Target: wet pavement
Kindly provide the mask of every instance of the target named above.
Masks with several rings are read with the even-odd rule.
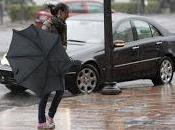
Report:
[[[15,107],[24,107],[33,105],[37,103],[36,96],[32,93],[28,91],[25,93],[18,94],[12,93],[7,89],[4,85],[0,84],[0,112],[10,109],[14,108]]]
[[[55,118],[56,126],[56,130],[119,130],[175,130],[175,85],[168,85],[153,87],[151,83],[132,82],[128,82],[123,84],[119,84],[120,87],[125,86],[123,92],[119,95],[102,95],[98,93],[88,95],[70,96],[65,97],[62,101],[57,114]],[[37,118],[37,106],[35,102],[33,105],[27,105],[17,106],[12,109],[0,112],[0,130],[36,130]],[[25,98],[35,98],[31,100],[36,101],[35,97],[27,94],[27,96],[24,94],[15,99],[11,97],[11,100],[16,100],[16,102],[19,102],[19,97],[22,99]]]

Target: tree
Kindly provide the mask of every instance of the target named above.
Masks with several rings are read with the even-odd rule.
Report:
[[[144,14],[145,10],[145,0],[140,0],[140,11],[139,9],[140,14]]]
[[[5,0],[6,4],[18,4],[25,3],[23,4],[33,3],[33,1],[31,0]]]
[[[134,2],[138,4],[138,8],[137,6],[138,10],[139,15],[140,14],[144,14],[145,12],[145,0],[132,0],[132,2]]]

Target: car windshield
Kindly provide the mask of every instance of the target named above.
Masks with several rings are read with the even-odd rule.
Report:
[[[104,23],[100,21],[96,21],[80,20],[69,20],[67,21],[68,31],[68,41],[83,43],[99,43],[103,41],[104,37]]]

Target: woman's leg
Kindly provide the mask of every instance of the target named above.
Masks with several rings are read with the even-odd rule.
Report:
[[[61,91],[56,91],[56,93],[51,104],[48,115],[50,116],[48,117],[54,118],[56,112],[59,104],[63,96],[64,92],[63,90],[59,90]]]
[[[39,99],[38,113],[38,117],[39,123],[45,123],[46,122],[45,111],[48,99],[50,94],[48,94],[43,97]]]

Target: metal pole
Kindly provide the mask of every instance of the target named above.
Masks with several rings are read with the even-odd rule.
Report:
[[[3,5],[3,1],[1,1],[0,4],[0,24],[3,24],[3,13],[4,15],[3,10],[4,12]]]
[[[111,5],[111,1],[109,0],[104,0],[104,24],[105,38],[104,36],[105,40],[105,49],[106,65],[106,81],[109,82],[114,81],[112,80],[113,76],[112,71],[113,65],[112,67],[113,61],[113,53],[112,55],[113,49],[113,39],[112,26]]]
[[[106,73],[105,78],[105,82],[106,80],[105,85],[106,85],[102,91],[103,94],[113,94],[114,91],[114,94],[117,94],[121,92],[121,90],[116,86],[116,82],[114,82],[113,73],[113,51],[114,47],[113,43],[113,39],[112,22],[112,17],[111,4],[111,0],[104,0],[104,28],[105,34],[104,32],[105,44],[105,51],[106,67],[105,65],[106,70],[105,75]]]

